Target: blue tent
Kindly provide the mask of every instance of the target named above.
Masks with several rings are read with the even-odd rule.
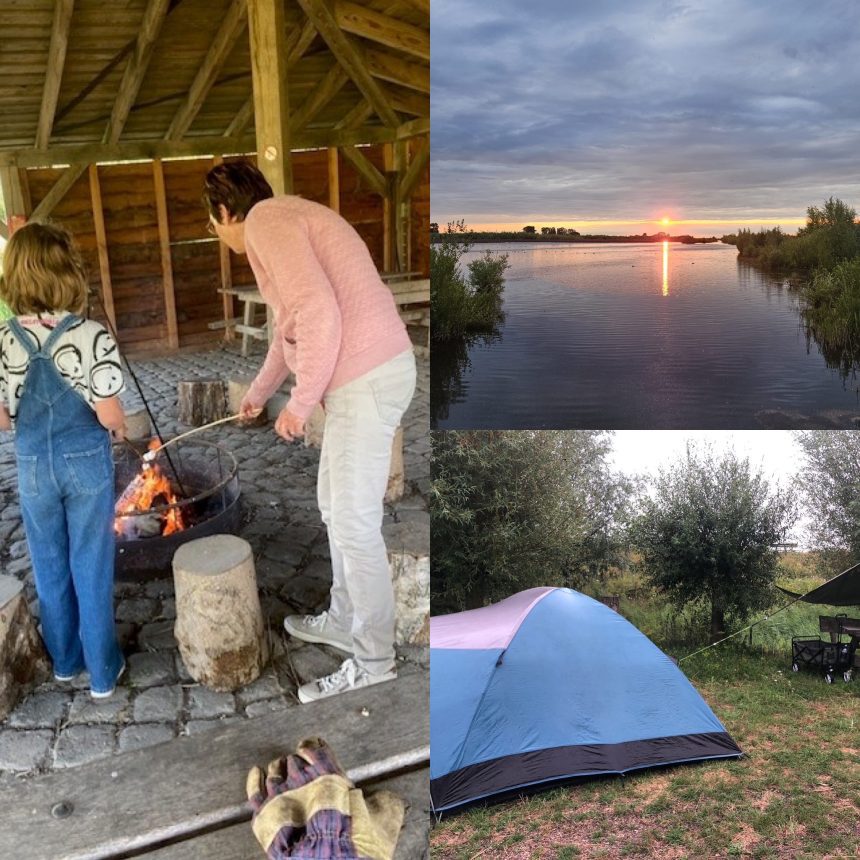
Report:
[[[563,779],[623,773],[642,768],[708,759],[738,757],[743,753],[680,669],[639,630],[607,606],[570,589],[534,588],[486,608],[432,618],[431,624],[431,797],[437,812],[498,794]]]

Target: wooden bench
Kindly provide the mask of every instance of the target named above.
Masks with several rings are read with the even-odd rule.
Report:
[[[430,327],[430,279],[419,279],[417,280],[406,280],[392,281],[388,285],[392,292],[401,318],[408,324],[419,325],[427,328],[427,334],[426,347],[429,347]]]
[[[429,827],[429,679],[427,671],[409,670],[394,681],[242,722],[0,788],[3,813],[0,829],[0,857],[33,860],[106,860],[128,858],[151,860],[188,860],[204,857],[214,860],[260,860],[264,855],[252,835],[244,790],[247,771],[295,748],[302,738],[318,735],[328,740],[351,779],[361,787],[372,784],[397,790],[410,806],[398,844],[397,860],[417,860],[426,856]],[[71,812],[58,819],[51,811],[64,802]]]
[[[247,355],[248,346],[250,338],[268,341],[268,320],[263,323],[257,320],[258,305],[265,309],[265,303],[258,289],[254,286],[239,286],[220,288],[217,292],[237,298],[243,306],[243,313],[241,317],[229,317],[225,316],[224,320],[211,323],[207,326],[211,329],[224,328],[226,333],[235,332],[242,334],[242,343],[241,352],[243,356]]]

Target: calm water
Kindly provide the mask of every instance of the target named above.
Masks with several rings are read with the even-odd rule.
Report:
[[[476,246],[464,263],[486,248],[509,255],[504,301],[505,320],[495,335],[457,347],[435,348],[432,361],[434,426],[449,428],[679,428],[850,427],[860,412],[856,381],[827,366],[814,340],[808,344],[796,296],[780,281],[737,262],[735,247],[720,245],[639,244],[635,245],[577,244],[567,245],[523,244]]]

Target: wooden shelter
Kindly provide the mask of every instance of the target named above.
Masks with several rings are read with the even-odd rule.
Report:
[[[3,236],[27,219],[50,217],[73,229],[92,272],[96,311],[113,322],[125,351],[137,354],[197,346],[222,335],[210,325],[234,313],[233,298],[217,290],[254,281],[245,261],[232,255],[206,232],[207,217],[200,200],[204,173],[218,160],[241,155],[255,157],[277,193],[297,193],[338,209],[364,237],[381,271],[427,272],[429,265],[429,0],[0,0],[0,179],[6,214]]]

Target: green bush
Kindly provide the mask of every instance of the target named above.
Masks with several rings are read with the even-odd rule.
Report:
[[[816,272],[808,285],[803,288],[803,295],[806,302],[805,317],[815,337],[826,351],[839,351],[855,358],[860,356],[860,257],[838,264],[831,270],[821,269]]]
[[[448,225],[448,232],[442,235],[442,240],[431,248],[431,281],[432,335],[435,340],[453,340],[473,333],[490,332],[504,319],[501,308],[504,285],[504,272],[508,268],[507,255],[496,255],[488,251],[483,257],[468,263],[468,277],[463,275],[460,259],[472,248],[472,238],[461,221]]]

